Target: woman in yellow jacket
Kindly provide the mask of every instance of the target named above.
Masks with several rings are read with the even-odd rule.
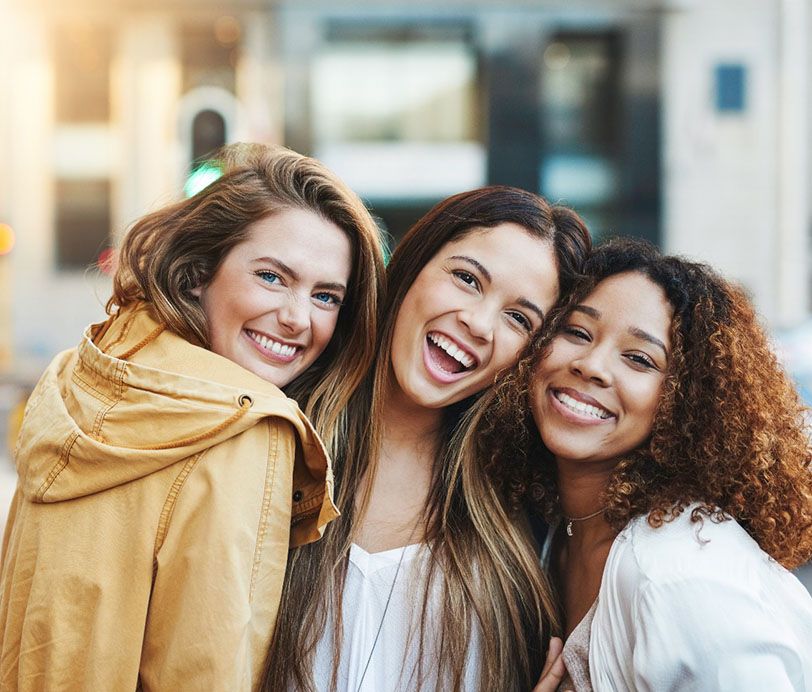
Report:
[[[317,430],[329,447],[347,399],[372,359],[383,261],[376,227],[360,200],[318,162],[285,149],[233,144],[221,153],[222,177],[196,196],[146,216],[135,224],[124,240],[106,322],[89,327],[77,348],[58,355],[40,380],[28,404],[16,452],[19,481],[4,537],[0,603],[0,688],[4,690],[249,690],[255,684],[274,624],[289,546],[315,541],[337,513],[332,502],[332,472]]]

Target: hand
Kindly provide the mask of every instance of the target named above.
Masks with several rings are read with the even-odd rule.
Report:
[[[544,666],[539,681],[531,692],[555,692],[560,684],[566,673],[563,657],[561,655],[563,648],[563,642],[561,638],[557,637],[552,637],[550,642]]]

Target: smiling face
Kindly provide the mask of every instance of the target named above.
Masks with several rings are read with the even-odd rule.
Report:
[[[553,306],[558,294],[558,276],[553,248],[549,242],[537,238],[515,223],[504,223],[489,229],[476,229],[456,240],[446,243],[421,271],[407,293],[399,310],[394,327],[391,356],[394,384],[412,403],[425,408],[441,408],[457,402],[490,386],[499,371],[513,364],[532,333],[541,326],[544,314]]]
[[[262,378],[280,387],[287,385],[313,364],[329,343],[337,323],[340,307],[346,292],[352,265],[350,240],[338,226],[309,210],[287,209],[249,224],[247,238],[229,251],[209,284],[195,291],[207,318],[211,350],[233,361]]]
[[[543,442],[560,464],[572,462],[595,462],[612,467],[621,456],[640,446],[649,437],[667,369],[670,352],[670,329],[673,311],[662,289],[641,273],[627,272],[604,279],[570,315],[560,333],[553,341],[548,356],[537,366],[531,394],[533,415]]]

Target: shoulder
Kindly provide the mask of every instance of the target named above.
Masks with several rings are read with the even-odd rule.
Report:
[[[602,590],[604,597],[627,603],[639,604],[644,600],[668,599],[674,603],[691,604],[703,603],[704,607],[717,610],[730,602],[757,602],[766,607],[783,608],[785,603],[796,599],[812,613],[812,600],[795,577],[763,551],[738,523],[729,517],[721,522],[699,514],[695,522],[692,516],[693,505],[686,508],[677,518],[656,528],[649,524],[646,517],[639,517],[630,522],[617,538],[610,552],[605,569]]]
[[[653,529],[644,517],[633,520],[618,536],[606,564],[593,629],[591,649],[597,668],[613,671],[633,671],[635,686],[650,689],[673,689],[675,680],[709,681],[727,679],[726,689],[769,689],[760,684],[771,676],[792,676],[795,680],[802,668],[812,673],[805,655],[812,632],[812,599],[795,577],[764,553],[742,528],[732,519],[716,523],[707,518],[694,523],[689,506],[677,519]],[[759,665],[752,665],[754,650],[763,654]]]
[[[617,538],[610,557],[622,562],[637,571],[642,579],[656,584],[714,575],[721,579],[739,582],[744,573],[770,571],[779,567],[757,544],[737,522],[728,516],[721,520],[692,512],[698,506],[690,505],[676,518],[656,528],[650,525],[646,516],[638,517],[630,522]]]

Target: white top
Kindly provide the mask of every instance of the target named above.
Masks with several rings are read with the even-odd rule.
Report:
[[[423,671],[418,672],[418,657],[422,601],[428,570],[429,549],[424,543],[375,553],[368,553],[355,544],[351,546],[342,603],[343,639],[338,675],[337,692],[404,692],[408,690],[439,689],[436,669],[430,664],[437,659],[433,647],[437,642],[437,612],[444,594],[442,579],[436,579],[429,593],[428,616]],[[333,621],[329,617],[326,629],[315,651],[314,679],[319,692],[329,690],[334,656]],[[466,689],[476,689],[475,680],[478,640],[473,636],[466,673]],[[373,651],[373,644],[383,616],[383,624]],[[388,610],[385,604],[392,590]],[[398,564],[402,555],[403,559],[398,573]],[[365,676],[363,670],[370,662]],[[422,683],[417,677],[422,672]]]
[[[613,543],[604,570],[591,632],[589,654],[591,679],[596,692],[608,690],[669,691],[812,691],[812,597],[794,576],[769,557],[735,521],[691,523],[689,506],[676,520],[653,530],[642,516],[630,522]]]

